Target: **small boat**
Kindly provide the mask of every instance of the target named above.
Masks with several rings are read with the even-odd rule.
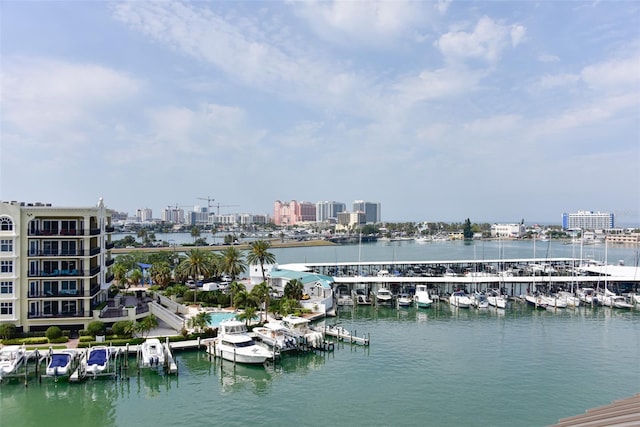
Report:
[[[423,284],[418,284],[416,287],[416,291],[414,297],[415,302],[418,308],[430,308],[433,302],[427,290],[427,286]]]
[[[278,322],[269,322],[263,325],[265,326],[255,327],[253,330],[259,340],[269,346],[281,352],[293,350],[297,349],[297,339],[289,333],[288,329]]]
[[[288,332],[298,340],[298,342],[304,342],[309,346],[315,348],[322,348],[324,340],[324,333],[313,330],[310,326],[310,320],[305,318],[293,315],[287,315],[280,321],[283,326],[287,328]]]
[[[15,374],[25,361],[26,359],[26,351],[24,346],[14,345],[9,345],[0,349],[0,380],[6,376]]]
[[[489,304],[487,296],[481,292],[475,292],[471,297],[471,303],[474,307],[479,309],[484,308],[488,308]]]
[[[542,298],[546,301],[548,309],[549,308],[567,308],[568,305],[566,299],[563,298],[557,295],[548,295],[546,296],[542,296]]]
[[[165,349],[159,339],[155,338],[148,338],[140,346],[140,357],[139,362],[141,367],[148,368],[155,368],[164,366],[165,362]]]
[[[94,376],[104,374],[108,372],[109,364],[112,353],[112,348],[105,346],[97,346],[88,349],[87,355],[83,362],[85,368],[85,372],[89,375],[93,375]]]
[[[273,353],[266,348],[256,343],[251,336],[248,335],[246,327],[244,323],[235,319],[228,319],[222,321],[219,326],[219,334],[217,338],[212,341],[212,345],[207,346],[207,352],[223,359],[239,363],[248,364],[263,364],[268,360],[273,358]]]
[[[384,305],[386,305],[391,304],[393,297],[391,293],[388,289],[384,288],[379,288],[376,294],[376,300],[377,304]]]
[[[467,294],[460,290],[461,291],[456,291],[449,297],[449,301],[450,305],[455,307],[462,308],[469,308],[471,304],[471,300]]]
[[[579,307],[581,301],[580,300],[577,296],[574,296],[571,292],[563,291],[559,291],[558,294],[558,298],[562,299],[566,304],[569,307],[576,308],[574,307]]]
[[[355,292],[355,301],[357,305],[371,305],[371,301],[365,290],[361,289],[357,289]]]
[[[51,351],[49,355],[48,361],[45,372],[47,376],[53,377],[68,376],[72,373],[73,364],[76,358],[76,354],[70,351]]]
[[[506,308],[507,303],[507,299],[496,290],[489,290],[487,294],[487,300],[489,304],[490,305],[497,308],[504,309]]]
[[[546,300],[544,297],[540,296],[529,295],[525,295],[525,297],[524,298],[528,305],[538,309],[546,309],[548,305]]]
[[[397,303],[399,307],[408,307],[412,305],[413,304],[413,300],[408,294],[404,293],[399,295],[397,299]]]
[[[595,291],[593,288],[585,287],[587,288],[582,288],[577,291],[577,295],[580,301],[585,304],[592,304],[594,303]]]
[[[631,309],[633,308],[633,304],[627,300],[624,296],[617,295],[610,297],[610,299],[611,307],[621,309]]]

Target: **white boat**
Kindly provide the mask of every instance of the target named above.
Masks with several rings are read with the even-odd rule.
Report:
[[[391,293],[388,289],[384,288],[379,288],[376,294],[376,300],[377,304],[384,305],[386,305],[391,304],[393,297]]]
[[[413,301],[411,297],[407,294],[400,294],[397,299],[397,303],[399,307],[408,307],[412,305]]]
[[[248,335],[246,327],[244,323],[235,319],[229,319],[220,321],[218,337],[212,341],[212,345],[207,346],[207,352],[223,359],[239,363],[248,364],[262,364],[268,360],[273,358],[273,353],[266,348],[256,343],[251,336]]]
[[[51,351],[48,358],[48,361],[45,372],[46,376],[56,377],[63,376],[69,376],[72,372],[73,364],[76,358],[76,353],[69,351]]]
[[[574,308],[579,306],[581,301],[578,297],[574,296],[571,292],[563,291],[559,291],[557,295],[559,299],[561,299],[565,302],[568,307],[570,307]]]
[[[140,346],[140,366],[146,368],[151,368],[164,367],[166,358],[165,355],[165,349],[159,339],[155,338],[148,338]]]
[[[577,291],[577,295],[580,301],[585,304],[590,304],[594,303],[595,290],[594,289],[589,287],[584,287],[586,288],[581,288]]]
[[[361,289],[356,289],[355,294],[355,301],[357,305],[371,305],[371,301],[365,290]]]
[[[617,295],[611,297],[611,307],[615,308],[624,309],[631,309],[633,308],[633,304],[627,300],[628,299],[623,296]]]
[[[455,291],[449,298],[450,305],[455,307],[462,308],[469,308],[471,304],[471,300],[469,296],[462,291]]]
[[[567,308],[567,303],[565,299],[556,295],[547,295],[541,297],[546,301],[548,309],[549,308]]]
[[[259,340],[269,346],[281,352],[293,350],[297,349],[297,339],[279,322],[267,322],[264,326],[256,327],[253,330]]]
[[[470,297],[471,299],[471,305],[479,309],[482,308],[488,308],[489,304],[488,299],[486,295],[480,292],[476,292]]]
[[[107,373],[109,369],[110,360],[112,355],[113,349],[106,346],[97,346],[88,349],[88,352],[85,359],[83,360],[84,370],[87,374],[95,376]]]
[[[525,295],[525,297],[524,298],[528,305],[538,309],[546,309],[548,305],[548,304],[545,298],[541,296],[537,295]]]
[[[487,294],[487,300],[489,304],[490,305],[497,308],[504,309],[506,308],[507,303],[507,299],[496,290],[489,290]]]
[[[324,340],[324,335],[322,332],[314,331],[310,326],[310,322],[308,319],[293,315],[288,315],[281,319],[281,323],[288,331],[291,335],[297,338],[298,342],[306,342],[310,347],[317,348],[321,348]]]
[[[432,305],[433,301],[430,296],[427,290],[427,286],[423,284],[418,284],[416,287],[416,291],[414,297],[415,302],[418,308],[428,308]]]
[[[631,299],[631,302],[635,304],[640,304],[640,294],[637,294],[635,293],[630,295]]]
[[[0,351],[0,380],[6,376],[15,374],[25,361],[26,359],[26,351],[24,346],[14,345],[10,345],[8,346],[4,346]]]

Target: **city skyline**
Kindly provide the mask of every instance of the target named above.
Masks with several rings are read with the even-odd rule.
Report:
[[[589,210],[615,213],[617,225],[640,223],[640,47],[640,6],[633,2],[441,2],[261,2],[152,2],[3,2],[0,29],[2,48],[0,148],[0,199],[50,203],[62,206],[93,206],[101,196],[110,209],[132,213],[147,206],[155,212],[173,204],[206,206],[209,198],[237,213],[272,214],[274,200],[339,200],[349,204],[354,196],[383,205],[383,221],[452,221],[560,223],[562,213]]]

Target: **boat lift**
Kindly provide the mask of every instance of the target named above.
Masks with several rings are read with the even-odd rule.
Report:
[[[20,378],[24,378],[25,387],[28,386],[28,379],[30,371],[29,368],[29,361],[33,359],[35,362],[35,370],[37,373],[38,367],[38,360],[40,355],[38,350],[27,351],[24,343],[20,348],[20,350],[23,354],[22,359],[15,365],[14,369],[10,372],[0,372],[0,384],[4,383],[6,379],[7,380],[15,379]]]
[[[104,371],[99,373],[88,373],[86,369],[86,362],[89,356],[89,348],[80,354],[78,367],[69,378],[69,382],[78,382],[82,381],[88,377],[95,379],[98,377],[111,377],[115,379],[117,376],[119,368],[122,366],[122,361],[120,361],[121,356],[125,357],[125,353],[118,347],[109,346],[109,353],[107,361],[107,365]]]
[[[347,342],[353,344],[357,344],[365,346],[369,346],[370,342],[370,336],[357,337],[355,330],[353,334],[349,331],[342,327],[337,325],[325,326],[316,330],[320,332],[324,333],[325,336],[330,336],[336,338],[340,341]]]
[[[174,358],[172,352],[168,337],[166,337],[166,341],[161,344],[163,349],[164,357],[164,361],[163,368],[165,373],[178,375],[178,368],[177,363]],[[136,355],[136,360],[138,368],[138,375],[140,375],[140,370],[143,366],[142,357],[142,345],[137,345],[137,348],[135,349]],[[129,354],[130,351],[128,343],[125,350],[125,354]]]

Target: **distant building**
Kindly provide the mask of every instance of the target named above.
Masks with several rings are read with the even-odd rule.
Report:
[[[526,230],[524,224],[491,224],[491,236],[494,237],[520,238],[525,234]]]
[[[185,224],[185,219],[184,210],[181,208],[175,208],[169,207],[164,209],[163,209],[162,213],[162,217],[161,217],[163,221],[172,223],[177,224]]]
[[[332,201],[326,201],[322,202],[316,202],[316,222],[321,222],[336,221],[339,213],[346,211],[346,205],[343,203]]]
[[[301,222],[316,222],[316,207],[314,203],[308,202],[299,202],[295,200],[288,202],[282,202],[278,200],[274,203],[274,215],[273,219],[275,224],[281,226],[289,226]]]
[[[363,200],[357,200],[353,202],[353,212],[357,212],[359,211],[364,212],[365,216],[365,222],[368,223],[373,223],[373,224],[381,222],[381,203],[367,202]]]
[[[136,211],[136,220],[139,222],[148,222],[152,221],[153,217],[152,213],[152,209],[148,208],[141,208]]]
[[[10,323],[15,325],[19,331],[44,331],[51,326],[58,326],[64,330],[85,330],[91,321],[99,319],[103,312],[94,309],[108,299],[108,290],[113,279],[111,268],[115,260],[111,255],[112,215],[101,199],[96,207],[54,207],[49,204],[35,203],[0,202],[0,323]]]
[[[614,213],[608,213],[588,211],[579,211],[575,213],[562,213],[562,225],[563,229],[599,230],[609,230],[614,228]]]
[[[355,212],[339,212],[337,220],[336,230],[345,230],[350,228],[354,228],[355,226],[362,225],[366,224],[366,218],[365,213],[361,211]]]

